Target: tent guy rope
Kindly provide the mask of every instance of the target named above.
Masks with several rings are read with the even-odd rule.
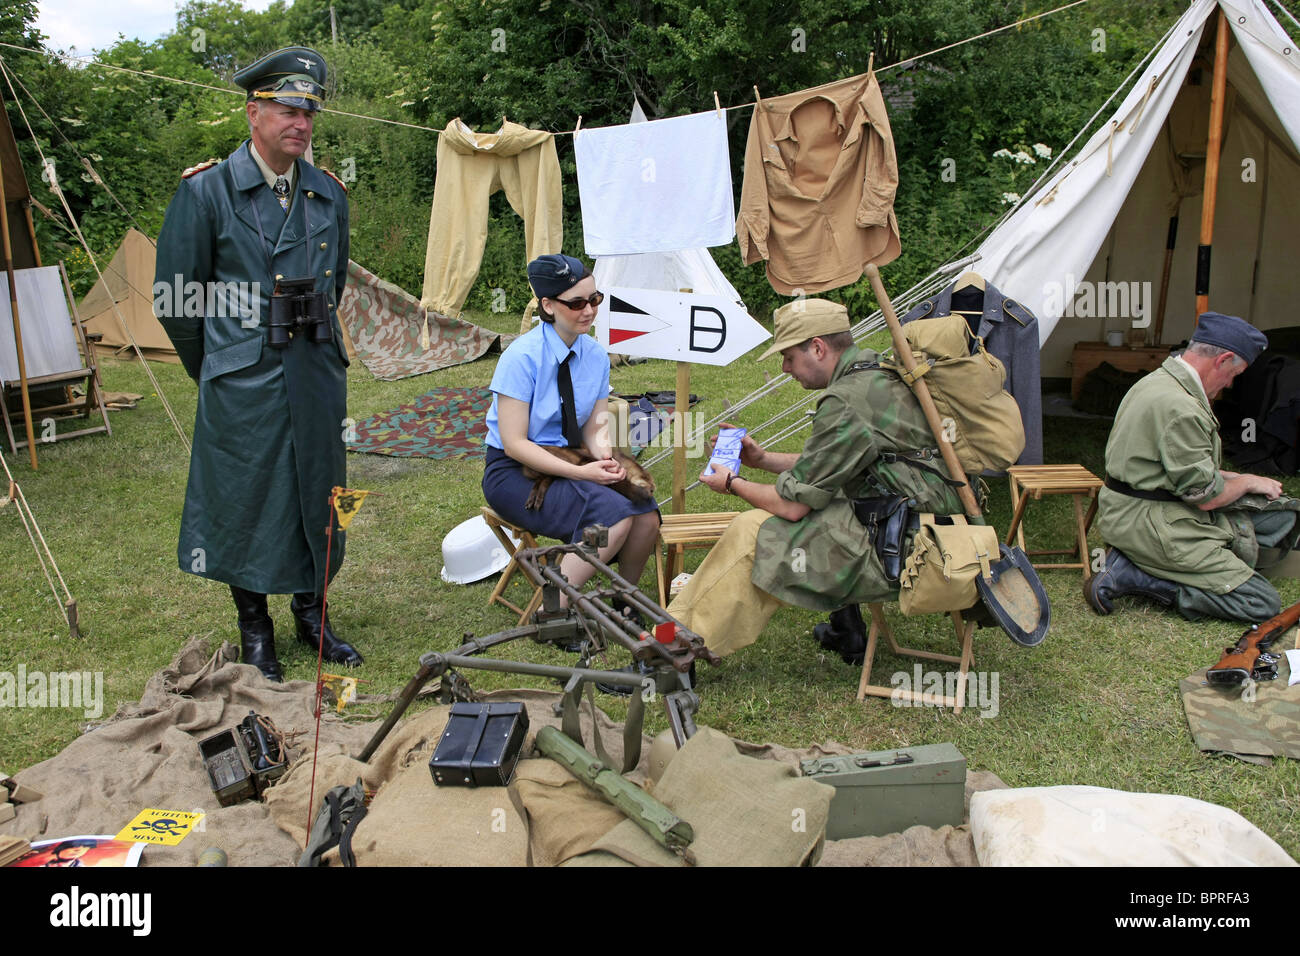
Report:
[[[0,510],[10,502],[14,504],[38,559],[42,570],[68,627],[70,636],[74,638],[80,637],[78,626],[77,604],[70,592],[23,492],[13,477],[1,451],[0,464],[3,468],[7,479],[7,491],[0,498]],[[60,599],[58,589],[53,582],[55,576],[63,591],[64,599]]]
[[[100,282],[106,282],[96,258],[80,228],[64,193],[58,183],[52,164],[43,151],[22,105],[18,100],[10,79],[10,72],[6,64],[0,59],[0,72],[4,77],[39,155],[44,169],[48,171],[48,183],[50,188],[60,200],[68,219]],[[191,452],[190,443],[161,386],[148,364],[129,327],[114,301],[113,311],[132,346],[152,385],[187,454]]]

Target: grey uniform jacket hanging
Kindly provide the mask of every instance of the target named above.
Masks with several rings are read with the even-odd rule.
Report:
[[[1016,400],[1023,421],[1026,443],[1018,464],[1039,464],[1043,462],[1039,331],[1037,318],[1023,304],[1004,296],[992,283],[987,283],[981,297],[978,289],[971,286],[956,292],[957,302],[954,306],[955,281],[935,296],[917,305],[901,318],[902,323],[952,314],[953,309],[981,312],[976,324],[974,315],[968,317],[973,332],[983,339],[987,351],[1003,363],[1007,372],[1006,388]]]

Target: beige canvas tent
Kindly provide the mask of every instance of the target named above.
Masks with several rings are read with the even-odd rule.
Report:
[[[124,320],[146,358],[172,362],[179,362],[168,336],[153,314],[152,291],[155,267],[155,248],[144,234],[133,228],[127,232],[108,266],[103,269],[102,276],[79,304],[79,312],[88,334],[102,334],[98,347],[109,352],[129,348],[131,343],[122,327]]]
[[[1035,189],[983,242],[973,268],[1039,316],[1044,376],[1063,374],[1075,342],[1101,340],[1107,332],[1139,328],[1154,340],[1171,217],[1179,217],[1170,263],[1166,314],[1158,341],[1168,346],[1191,335],[1196,314],[1198,229],[1201,220],[1211,80],[1215,62],[1214,39],[1221,10],[1228,29],[1225,108],[1208,283],[1209,309],[1240,315],[1263,330],[1296,324],[1294,306],[1300,294],[1296,224],[1300,203],[1300,53],[1261,0],[1196,0],[1169,33],[1158,52],[1140,73],[1122,106],[1075,156]]]

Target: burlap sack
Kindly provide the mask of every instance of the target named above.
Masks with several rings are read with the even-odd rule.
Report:
[[[176,847],[147,846],[141,865],[192,866],[208,846],[225,850],[231,866],[293,865],[302,849],[279,827],[265,805],[251,800],[220,808],[212,791],[198,747],[199,740],[236,725],[251,710],[268,717],[291,738],[291,757],[309,756],[316,723],[313,713],[314,687],[307,681],[271,684],[251,665],[234,663],[239,649],[227,643],[213,654],[204,640],[195,637],[179,650],[171,663],[151,676],[138,703],[122,705],[111,719],[72,741],[61,753],[14,775],[22,783],[44,794],[41,800],[17,806],[17,818],[0,826],[0,833],[34,841],[86,833],[116,833],[144,808],[199,810],[207,814],[197,830]],[[373,728],[346,723],[327,712],[320,723],[322,753],[352,752],[361,746]],[[302,811],[293,818],[300,830],[306,819],[305,792]]]
[[[694,828],[695,839],[689,848],[698,865],[749,866],[790,866],[815,863],[821,854],[829,805],[834,789],[798,775],[797,767],[741,755],[728,737],[710,728],[701,726],[668,766],[652,793]],[[594,846],[637,865],[679,866],[684,861],[655,842],[631,821],[624,821]]]
[[[979,865],[968,823],[958,827],[946,826],[936,829],[918,825],[899,833],[878,837],[862,837],[827,842],[823,855],[817,865],[821,867],[897,866],[949,866],[974,867]]]
[[[588,851],[609,831],[626,819],[622,812],[555,761],[544,758],[520,761],[512,787],[527,814],[533,866],[555,866]]]
[[[510,798],[507,787],[440,787],[434,785],[425,759],[413,761],[375,795],[367,814],[355,831],[352,846],[359,866],[528,866],[528,832],[524,816]]]
[[[309,797],[314,808],[310,816],[313,821],[327,792],[335,786],[351,786],[359,777],[368,791],[377,789],[382,781],[373,767],[355,760],[346,753],[334,749],[319,758],[313,790],[311,775],[312,761],[310,752],[296,763],[266,792],[264,801],[277,825],[292,837],[300,847],[305,845],[309,824]]]

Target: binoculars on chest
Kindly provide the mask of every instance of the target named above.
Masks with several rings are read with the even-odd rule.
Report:
[[[268,338],[268,345],[274,348],[286,348],[294,334],[305,334],[312,343],[328,343],[333,340],[332,326],[324,292],[314,291],[315,279],[311,277],[287,279],[278,279],[272,296]]]

